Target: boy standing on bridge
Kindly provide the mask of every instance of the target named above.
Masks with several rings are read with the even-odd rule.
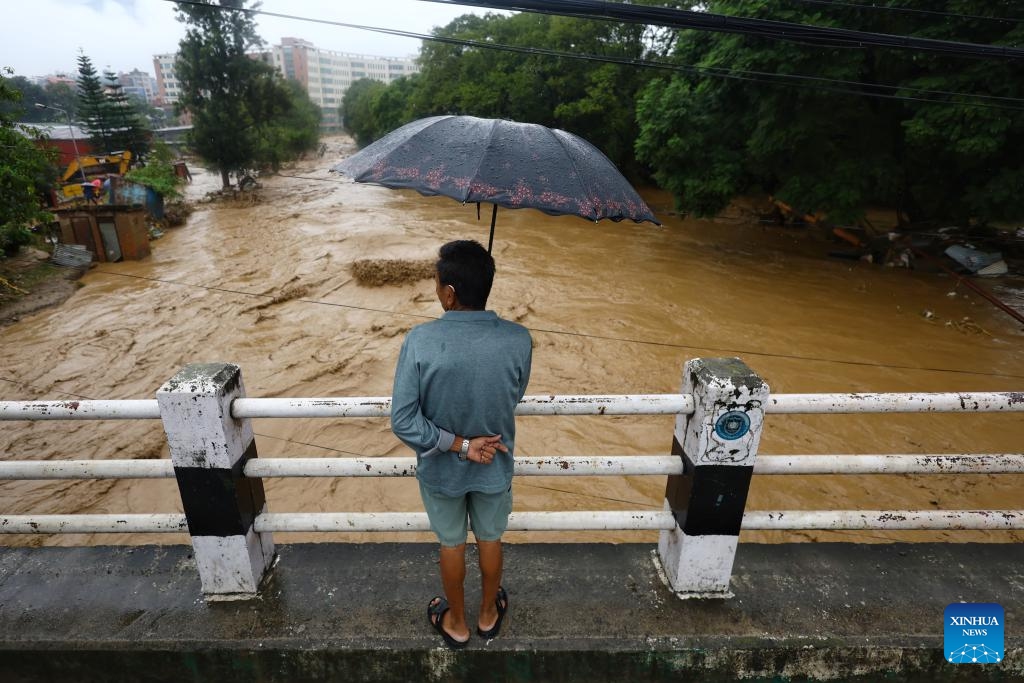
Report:
[[[525,393],[531,370],[532,340],[525,327],[499,318],[494,312],[485,310],[495,271],[494,258],[476,241],[454,241],[440,247],[434,289],[445,313],[440,319],[412,328],[403,343],[395,374],[391,420],[393,433],[417,453],[417,477],[431,528],[439,539],[441,576],[445,597],[436,597],[427,605],[428,620],[451,648],[465,647],[470,638],[464,607],[465,551],[468,519],[477,541],[483,593],[476,632],[486,640],[497,636],[510,601],[501,584],[502,564],[501,541],[512,505],[511,487],[515,433],[514,409]]]

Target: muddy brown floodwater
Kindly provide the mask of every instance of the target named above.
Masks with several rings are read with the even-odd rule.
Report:
[[[499,211],[495,250],[498,272],[489,307],[531,328],[536,345],[529,394],[667,393],[679,391],[682,363],[697,356],[738,355],[766,378],[775,393],[1024,390],[1024,335],[1011,319],[941,276],[826,259],[827,248],[795,230],[679,219],[663,213],[672,205],[668,196],[651,191],[645,196],[664,220],[664,227],[549,217],[534,211]],[[474,206],[330,178],[325,169],[353,147],[337,137],[324,158],[300,163],[279,177],[266,178],[257,203],[202,203],[185,226],[167,231],[146,261],[99,265],[82,278],[83,286],[67,302],[0,330],[0,400],[152,398],[158,387],[188,362],[230,361],[241,365],[248,395],[262,397],[387,396],[402,337],[413,325],[441,312],[429,280],[400,286],[364,287],[354,281],[350,265],[359,259],[430,259],[442,242],[458,238],[487,239],[488,215],[478,223]],[[869,453],[1018,453],[1024,440],[1024,419],[1018,414],[768,416],[760,448],[766,454]],[[1016,475],[755,476],[748,506],[753,509],[991,509],[1023,507],[1024,478]],[[9,459],[168,458],[160,421],[0,422],[0,457]],[[517,442],[520,455],[662,454],[670,448],[673,417],[520,417]],[[174,480],[0,482],[0,512],[8,514],[180,512]],[[255,420],[259,455],[273,457],[395,456],[409,453],[390,433],[387,419]],[[417,511],[421,508],[414,479],[268,479],[268,502],[273,511]],[[514,489],[517,510],[659,509],[665,477],[517,478]],[[744,532],[743,540],[1024,540],[1020,532]],[[0,536],[3,544],[187,543],[185,535]],[[518,533],[509,533],[510,541],[654,541],[656,533]],[[278,534],[279,542],[339,540],[430,540],[425,534]],[[197,199],[220,181],[199,171],[189,193]],[[953,325],[968,316],[976,325]]]

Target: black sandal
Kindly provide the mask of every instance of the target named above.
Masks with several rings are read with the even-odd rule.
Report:
[[[443,597],[437,596],[428,603],[427,612],[428,620],[433,628],[441,635],[446,645],[454,649],[460,649],[468,645],[469,639],[465,641],[460,641],[456,639],[443,628],[443,615],[450,610],[447,600]]]
[[[485,639],[492,639],[498,636],[501,628],[503,619],[508,608],[509,602],[507,594],[504,588],[499,586],[495,603],[498,615],[496,622],[491,628],[485,631],[478,626],[477,631],[478,635]]]

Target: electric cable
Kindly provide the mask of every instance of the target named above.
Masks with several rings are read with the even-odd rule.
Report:
[[[197,0],[162,0],[168,2],[208,7],[222,11],[237,11],[292,20],[336,26],[467,47],[613,64],[642,68],[651,68],[786,87],[794,87],[847,95],[933,104],[1002,109],[1020,112],[1024,107],[1013,107],[983,102],[952,101],[895,94],[901,92],[1001,101],[1024,104],[1024,99],[981,94],[921,89],[907,86],[839,80],[805,75],[759,72],[692,65],[684,65],[654,60],[574,53],[544,48],[529,47],[422,34],[404,31],[266,11],[256,9],[223,7],[218,5],[208,5]],[[867,91],[802,84],[798,81],[836,83],[872,89]],[[883,89],[891,92],[873,92],[877,89]]]
[[[591,19],[598,19],[660,26],[677,29],[692,29],[715,32],[732,33],[783,40],[797,40],[825,47],[844,45],[919,50],[949,55],[1011,59],[1024,59],[1024,49],[1014,47],[968,43],[869,32],[842,28],[815,26],[797,23],[719,14],[707,12],[593,0],[420,0],[445,5],[466,5],[511,11],[523,11]]]
[[[901,365],[797,355],[733,348],[721,348],[704,345],[654,341],[534,327],[526,327],[533,332],[597,340],[667,348],[773,358],[877,368],[961,374],[1009,379],[1024,379],[1024,375],[1005,374],[970,370]],[[100,274],[138,279],[185,287],[216,291],[263,299],[273,299],[274,295],[248,292],[224,288],[102,270],[95,270]],[[435,316],[324,301],[312,299],[296,298],[289,301],[377,313],[399,317],[410,317],[419,319],[436,320]],[[1016,353],[1015,349],[989,349],[993,351]]]
[[[791,0],[789,1],[811,4],[852,8],[864,10],[938,16],[957,19],[976,20],[1004,23],[1021,23],[1024,19],[1015,17],[998,17],[947,12],[942,11],[912,8],[900,6],[891,6],[876,4],[863,4],[851,2],[842,2],[838,0]]]

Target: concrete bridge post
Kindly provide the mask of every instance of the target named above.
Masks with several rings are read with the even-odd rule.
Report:
[[[251,420],[232,418],[231,411],[233,399],[245,396],[240,368],[232,363],[188,364],[157,391],[157,399],[199,571],[203,592],[207,600],[244,599],[255,597],[259,586],[273,559],[274,546],[271,534],[254,532],[254,517],[266,509],[263,480],[246,478],[243,473],[244,463],[257,456]]]
[[[697,597],[730,597],[729,584],[743,515],[763,422],[763,407],[769,396],[769,386],[740,359],[692,359],[685,364],[681,393],[694,395],[695,409],[691,415],[681,414],[676,417],[672,453],[683,458],[684,474],[668,476],[665,507],[671,510],[677,522],[674,529],[661,532],[658,547],[659,557],[671,588],[681,594]]]

